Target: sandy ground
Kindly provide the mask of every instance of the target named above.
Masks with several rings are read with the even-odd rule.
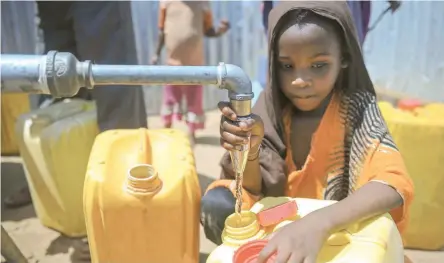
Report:
[[[4,208],[2,203],[1,212],[1,218],[2,224],[24,254],[28,259],[30,263],[77,263],[73,256],[79,247],[79,240],[71,239],[61,236],[60,234],[41,225],[34,212],[32,205],[18,209],[11,210]],[[218,111],[207,112],[207,128],[198,134],[197,144],[195,148],[195,154],[200,183],[203,189],[213,180],[218,176],[219,172],[218,162],[223,152],[219,144],[218,130],[219,120]],[[20,158],[14,157],[2,157],[1,172],[1,195],[2,199],[6,196],[25,184],[24,174]],[[410,250],[406,252],[414,263],[444,263],[444,251],[440,252],[434,252],[414,251]],[[216,246],[206,239],[201,229],[201,254],[200,263],[204,263],[208,255]],[[149,122],[150,128],[160,128],[161,125],[159,117],[150,117]],[[179,124],[175,127],[185,130],[184,124]]]

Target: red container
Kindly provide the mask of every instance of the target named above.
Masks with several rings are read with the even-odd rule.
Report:
[[[408,111],[411,111],[415,109],[416,108],[423,106],[422,102],[420,100],[414,99],[403,99],[399,100],[397,107],[400,109]]]
[[[267,244],[269,240],[255,240],[257,241],[252,241],[245,244],[239,247],[235,253],[233,257],[233,263],[256,263],[258,258],[259,254],[262,250]],[[274,263],[275,261],[276,255],[275,253],[270,256],[266,262],[267,263]]]
[[[260,225],[265,227],[277,224],[285,220],[295,216],[297,215],[298,209],[297,205],[295,201],[290,201],[283,204],[264,210],[258,213],[257,216]]]

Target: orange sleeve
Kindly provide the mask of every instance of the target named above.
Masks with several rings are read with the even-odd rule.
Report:
[[[204,26],[204,32],[206,32],[213,27],[213,15],[210,7],[209,2],[203,2],[204,22],[203,20]]]
[[[166,17],[166,3],[163,1],[161,1],[159,5],[158,23],[158,27],[160,30],[164,30],[165,23]]]
[[[407,172],[403,159],[399,151],[385,144],[380,143],[371,156],[366,162],[364,169],[363,178],[360,178],[360,186],[370,181],[384,183],[394,188],[401,196],[403,200],[403,205],[392,210],[390,213],[400,232],[402,234],[408,223],[410,207],[412,203],[414,194],[414,188],[413,183]]]
[[[219,187],[224,187],[229,189],[233,194],[233,196],[236,196],[235,188],[236,189],[234,180],[223,179],[221,180],[217,180],[211,183],[208,187],[205,193],[205,194],[210,190]],[[249,192],[244,189],[242,189],[242,210],[248,210],[261,198],[258,196],[256,196],[249,193]]]

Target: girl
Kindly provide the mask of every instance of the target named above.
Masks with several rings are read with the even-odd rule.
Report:
[[[210,7],[209,1],[180,1],[162,0],[159,4],[159,37],[155,55],[152,59],[152,64],[157,64],[162,49],[165,43],[167,51],[167,65],[178,66],[182,65],[187,66],[199,66],[203,65],[205,61],[204,53],[204,37],[219,37],[225,34],[229,28],[229,24],[227,20],[222,20],[218,28],[213,28],[213,16]],[[203,87],[199,85],[167,85],[164,87],[163,102],[161,113],[165,128],[171,128],[174,116],[178,121],[182,119],[181,107],[183,97],[185,97],[187,111],[185,116],[188,127],[190,141],[194,146],[195,138],[195,131],[204,128],[205,115],[203,109]]]
[[[221,145],[228,150],[246,142],[246,137],[251,134],[251,148],[244,175],[243,188],[243,209],[247,209],[263,196],[283,196],[338,200],[334,205],[318,210],[297,221],[288,225],[274,235],[261,253],[259,262],[263,262],[271,254],[277,252],[277,262],[314,263],[318,253],[329,233],[339,230],[352,223],[386,212],[390,212],[400,231],[405,228],[413,195],[413,185],[407,174],[402,158],[391,138],[376,102],[375,91],[364,64],[355,28],[346,2],[332,1],[309,2],[305,1],[281,1],[269,14],[269,85],[260,96],[253,110],[253,119],[238,126],[230,125],[227,119],[236,120],[236,113],[223,101],[219,105],[223,115],[221,122]],[[221,161],[222,170],[221,179],[211,184],[202,200],[202,222],[207,238],[220,245],[225,218],[233,212],[235,203],[233,182],[234,174],[228,152]]]

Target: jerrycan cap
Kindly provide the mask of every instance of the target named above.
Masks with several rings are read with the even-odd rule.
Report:
[[[401,99],[400,101],[399,99],[398,105],[397,105],[399,109],[405,110],[407,111],[411,111],[419,107],[423,106],[422,102],[420,100],[414,99]]]
[[[294,200],[290,200],[290,201],[284,203],[267,209],[262,211],[257,214],[258,220],[260,225],[265,227],[277,224],[283,221],[293,217],[297,216],[298,208],[297,204]]]
[[[233,263],[256,263],[260,252],[266,246],[268,242],[268,240],[256,240],[247,243],[239,247],[236,251],[233,257]],[[276,257],[276,253],[274,253],[267,259],[266,263],[271,263],[275,262]]]

